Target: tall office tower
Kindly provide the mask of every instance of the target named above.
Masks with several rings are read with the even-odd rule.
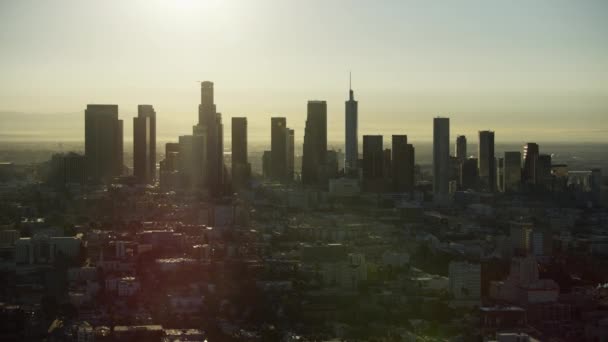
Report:
[[[354,98],[354,93],[349,83],[349,100],[345,102],[345,175],[352,177],[356,177],[358,174],[358,119],[358,103]]]
[[[154,181],[156,172],[156,114],[152,105],[138,105],[138,116],[133,118],[133,146],[134,150],[133,154],[134,176],[139,183],[151,183]]]
[[[436,117],[433,122],[434,126],[433,133],[433,191],[435,195],[448,195],[449,191],[449,166],[450,162],[449,145],[449,118]]]
[[[295,130],[287,128],[287,181],[294,181],[295,165]]]
[[[477,158],[467,158],[460,166],[460,184],[461,188],[465,190],[470,189],[477,189],[478,187],[479,179],[478,168],[477,164],[478,162]]]
[[[414,179],[413,146],[407,143],[407,135],[392,135],[392,177],[393,185],[392,190],[396,192],[409,192],[413,190]]]
[[[271,120],[271,179],[282,181],[286,180],[287,172],[287,159],[288,131],[286,125],[286,118],[282,117],[273,117]]]
[[[480,183],[481,188],[488,191],[494,191],[496,187],[496,174],[494,142],[494,131],[479,131],[478,158],[478,163]]]
[[[117,125],[117,135],[115,139],[116,149],[116,158],[117,160],[115,166],[114,172],[119,176],[123,174],[124,164],[124,131],[123,120],[118,120]]]
[[[187,135],[183,136],[179,136],[179,150],[178,167],[180,182],[180,186],[185,189],[191,189],[194,184],[194,178],[193,167],[194,163],[193,144],[193,135]]]
[[[496,187],[498,191],[503,192],[504,192],[504,159],[505,158],[501,157],[497,159],[496,174]]]
[[[248,161],[247,136],[247,117],[232,117],[232,159],[231,164],[232,182],[235,188],[240,188],[245,186],[248,182],[250,175],[250,165]]]
[[[552,176],[551,171],[552,159],[551,155],[547,154],[539,154],[537,160],[535,173],[536,175],[536,181],[537,189],[543,191],[547,191],[552,189]]]
[[[165,143],[165,155],[164,159],[159,162],[159,176],[160,188],[168,190],[176,190],[179,186],[179,153],[180,147],[179,143]]]
[[[87,176],[91,181],[96,182],[102,181],[107,182],[111,181],[113,177],[121,175],[123,166],[123,151],[122,120],[118,120],[118,105],[102,105],[90,104],[85,111],[85,154],[87,166]]]
[[[382,191],[382,184],[384,172],[383,169],[384,162],[383,147],[383,139],[382,135],[363,135],[363,159],[362,163],[363,185],[365,191],[375,192]]]
[[[527,184],[535,184],[536,180],[536,165],[539,153],[539,148],[538,144],[534,143],[527,143],[523,148],[523,162],[522,179],[522,183]]]
[[[521,153],[517,151],[513,151],[504,153],[503,176],[503,192],[516,192],[520,190],[521,184],[521,177],[522,173],[521,166]]]
[[[225,189],[224,182],[223,138],[223,126],[221,118],[221,113],[216,112],[216,106],[214,102],[214,93],[213,82],[205,81],[201,83],[201,102],[199,106],[199,122],[198,124],[205,133],[205,144],[206,152],[204,153],[206,157],[205,166],[205,183],[211,195],[215,197],[221,195]],[[200,151],[195,153],[199,155]]]
[[[459,162],[462,162],[467,159],[467,143],[466,136],[462,135],[458,135],[456,141],[456,148],[455,155]]]
[[[302,183],[306,186],[315,186],[323,189],[327,187],[326,166],[327,138],[327,105],[325,101],[309,101],[307,107],[307,118],[305,127],[302,162]]]
[[[192,190],[199,191],[206,193],[211,190],[210,183],[208,183],[208,176],[209,168],[208,170],[209,161],[208,157],[209,149],[207,145],[208,141],[208,133],[207,126],[197,125],[193,125],[192,144],[191,171],[191,182]]]

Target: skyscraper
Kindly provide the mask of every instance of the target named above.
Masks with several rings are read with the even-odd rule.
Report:
[[[286,180],[287,172],[287,160],[288,130],[286,126],[286,118],[282,117],[273,117],[271,120],[271,176],[274,180],[278,180],[282,181]]]
[[[520,190],[521,184],[521,177],[522,173],[521,164],[521,153],[517,151],[504,152],[504,160],[503,173],[504,177],[503,186],[503,192],[516,192]]]
[[[383,180],[384,172],[383,168],[384,164],[383,141],[382,135],[363,135],[363,158],[362,162],[363,184],[364,190],[367,191],[375,192],[383,190],[380,184]]]
[[[294,181],[295,165],[295,130],[287,128],[287,181]]]
[[[133,157],[134,175],[139,183],[153,183],[156,173],[156,114],[152,105],[138,105],[138,116],[133,118]]]
[[[207,81],[201,82],[201,102],[199,106],[199,122],[200,130],[205,133],[205,167],[205,183],[211,195],[215,197],[221,195],[225,188],[224,183],[223,137],[223,126],[221,118],[221,113],[216,112],[216,106],[214,102],[214,83]],[[201,153],[198,151],[194,151],[196,155]]]
[[[536,186],[537,190],[543,191],[547,191],[552,189],[552,178],[551,171],[552,159],[551,155],[547,154],[539,154],[537,160],[535,173],[536,177]]]
[[[413,191],[414,181],[414,149],[412,145],[407,143],[407,135],[392,135],[392,169],[393,191],[398,192],[409,192]]]
[[[477,158],[469,158],[460,164],[460,184],[461,188],[465,190],[470,189],[474,190],[478,188],[479,179],[478,170],[478,162]]]
[[[193,135],[185,135],[183,136],[179,136],[179,152],[178,167],[180,182],[180,186],[185,189],[192,188],[194,175],[193,168],[194,161],[193,154]]]
[[[467,159],[467,143],[466,136],[462,135],[458,135],[456,141],[456,148],[455,155],[458,160],[462,163],[463,161]]]
[[[479,177],[482,189],[493,192],[496,187],[496,175],[494,139],[494,131],[479,131],[478,158]]]
[[[160,185],[162,189],[171,190],[176,190],[179,186],[179,155],[180,147],[179,143],[165,143],[165,158],[159,162],[159,179]]]
[[[325,101],[309,101],[307,107],[307,118],[305,127],[302,162],[302,183],[307,186],[315,186],[321,188],[327,188],[326,165],[327,139],[327,105]]]
[[[433,142],[433,191],[435,195],[447,195],[449,192],[449,166],[450,162],[449,147],[449,118],[434,117]]]
[[[345,174],[348,176],[357,176],[358,146],[358,103],[354,98],[354,93],[349,83],[349,99],[345,103]]]
[[[118,105],[104,105],[90,104],[85,111],[85,152],[87,168],[87,176],[91,181],[96,182],[102,181],[107,182],[111,181],[113,177],[121,175],[123,166],[123,139],[122,130],[123,132],[122,120],[118,119]]]
[[[539,153],[539,148],[538,144],[534,143],[527,143],[523,148],[523,162],[522,179],[522,183],[527,184],[536,184],[536,166]]]
[[[496,189],[501,192],[504,192],[504,157],[499,157],[501,158],[497,158],[496,173]]]
[[[239,188],[245,186],[249,180],[250,172],[250,165],[248,161],[247,136],[247,117],[232,117],[232,159],[231,164],[232,172],[232,183],[235,188]]]

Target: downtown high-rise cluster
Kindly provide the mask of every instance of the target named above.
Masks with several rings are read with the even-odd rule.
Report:
[[[418,181],[426,180],[415,162],[415,149],[405,134],[391,136],[390,148],[386,148],[382,135],[362,135],[362,154],[359,154],[358,104],[351,86],[345,104],[344,153],[327,148],[327,101],[308,100],[300,169],[296,167],[295,130],[288,127],[286,117],[272,117],[270,121],[270,150],[264,152],[262,158],[262,176],[267,180],[289,185],[300,184],[306,188],[348,195],[362,192],[381,193],[413,193],[417,188]],[[198,112],[198,123],[193,126],[191,135],[181,135],[177,141],[166,144],[157,179],[156,158],[156,112],[151,105],[138,105],[138,115],[133,120],[133,175],[136,182],[151,185],[158,180],[163,189],[195,191],[213,197],[219,197],[249,186],[252,172],[248,157],[247,117],[232,117],[232,155],[230,169],[224,163],[224,137],[222,117],[215,106],[213,82],[201,82],[201,97]],[[518,192],[541,193],[567,187],[570,181],[558,165],[552,165],[551,155],[540,153],[538,144],[527,142],[522,151],[506,151],[502,157],[495,154],[495,132],[488,130],[479,131],[477,156],[471,158],[467,151],[467,137],[460,135],[456,137],[454,155],[450,150],[450,119],[446,117],[433,118],[432,194],[439,203],[452,198],[455,193],[470,190],[493,193],[497,192],[514,193]],[[122,121],[118,119],[118,105],[88,105],[85,114],[85,148],[86,180],[96,182],[108,182],[124,174],[123,160]],[[599,183],[599,170],[593,170],[578,176],[586,184]]]

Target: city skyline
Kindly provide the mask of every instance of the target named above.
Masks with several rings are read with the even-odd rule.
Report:
[[[84,125],[77,116],[85,103],[118,103],[120,119],[134,116],[139,103],[153,103],[158,114],[158,141],[188,133],[196,110],[196,89],[191,85],[199,79],[212,79],[222,90],[215,100],[222,105],[226,129],[230,130],[230,117],[249,117],[250,141],[267,141],[267,135],[258,133],[273,115],[286,117],[296,132],[303,132],[307,100],[318,99],[328,101],[328,140],[343,140],[343,101],[347,100],[348,71],[353,70],[353,86],[359,102],[359,134],[399,134],[406,130],[411,141],[432,141],[427,122],[437,115],[452,117],[453,133],[474,136],[479,130],[494,129],[503,141],[533,140],[542,142],[555,141],[604,142],[608,126],[603,118],[608,110],[606,48],[601,42],[608,28],[600,13],[605,13],[607,3],[591,1],[580,3],[556,2],[484,4],[478,1],[442,6],[414,2],[386,4],[371,12],[364,2],[323,4],[314,2],[298,5],[263,2],[210,1],[204,2],[182,1],[117,2],[86,4],[64,0],[65,7],[26,1],[2,4],[0,27],[5,34],[0,39],[6,48],[0,71],[5,76],[0,82],[0,141],[21,141],[29,139],[79,141],[75,125]],[[89,12],[95,12],[106,25],[86,25]],[[45,122],[39,116],[53,116],[45,127],[27,127],[33,122]],[[307,18],[318,18],[321,25],[305,31]],[[125,120],[125,141],[131,141],[131,120]],[[289,23],[290,33],[280,32],[278,25]],[[75,130],[62,129],[52,122],[61,122]],[[207,48],[218,51],[211,56],[203,52]],[[346,8],[349,15],[334,17]],[[480,31],[471,21],[486,26]],[[101,50],[98,39],[110,48]],[[247,63],[240,57],[245,54],[251,56]],[[307,46],[317,46],[318,50],[306,51]],[[22,118],[18,124],[11,119],[16,116]],[[66,22],[55,22],[60,15]],[[138,25],[119,25],[127,21]],[[51,33],[42,27],[54,27]]]

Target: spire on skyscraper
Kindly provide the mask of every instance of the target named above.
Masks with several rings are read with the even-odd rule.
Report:
[[[352,88],[352,74],[350,70],[349,72],[349,100],[353,101],[354,99],[354,94]]]

